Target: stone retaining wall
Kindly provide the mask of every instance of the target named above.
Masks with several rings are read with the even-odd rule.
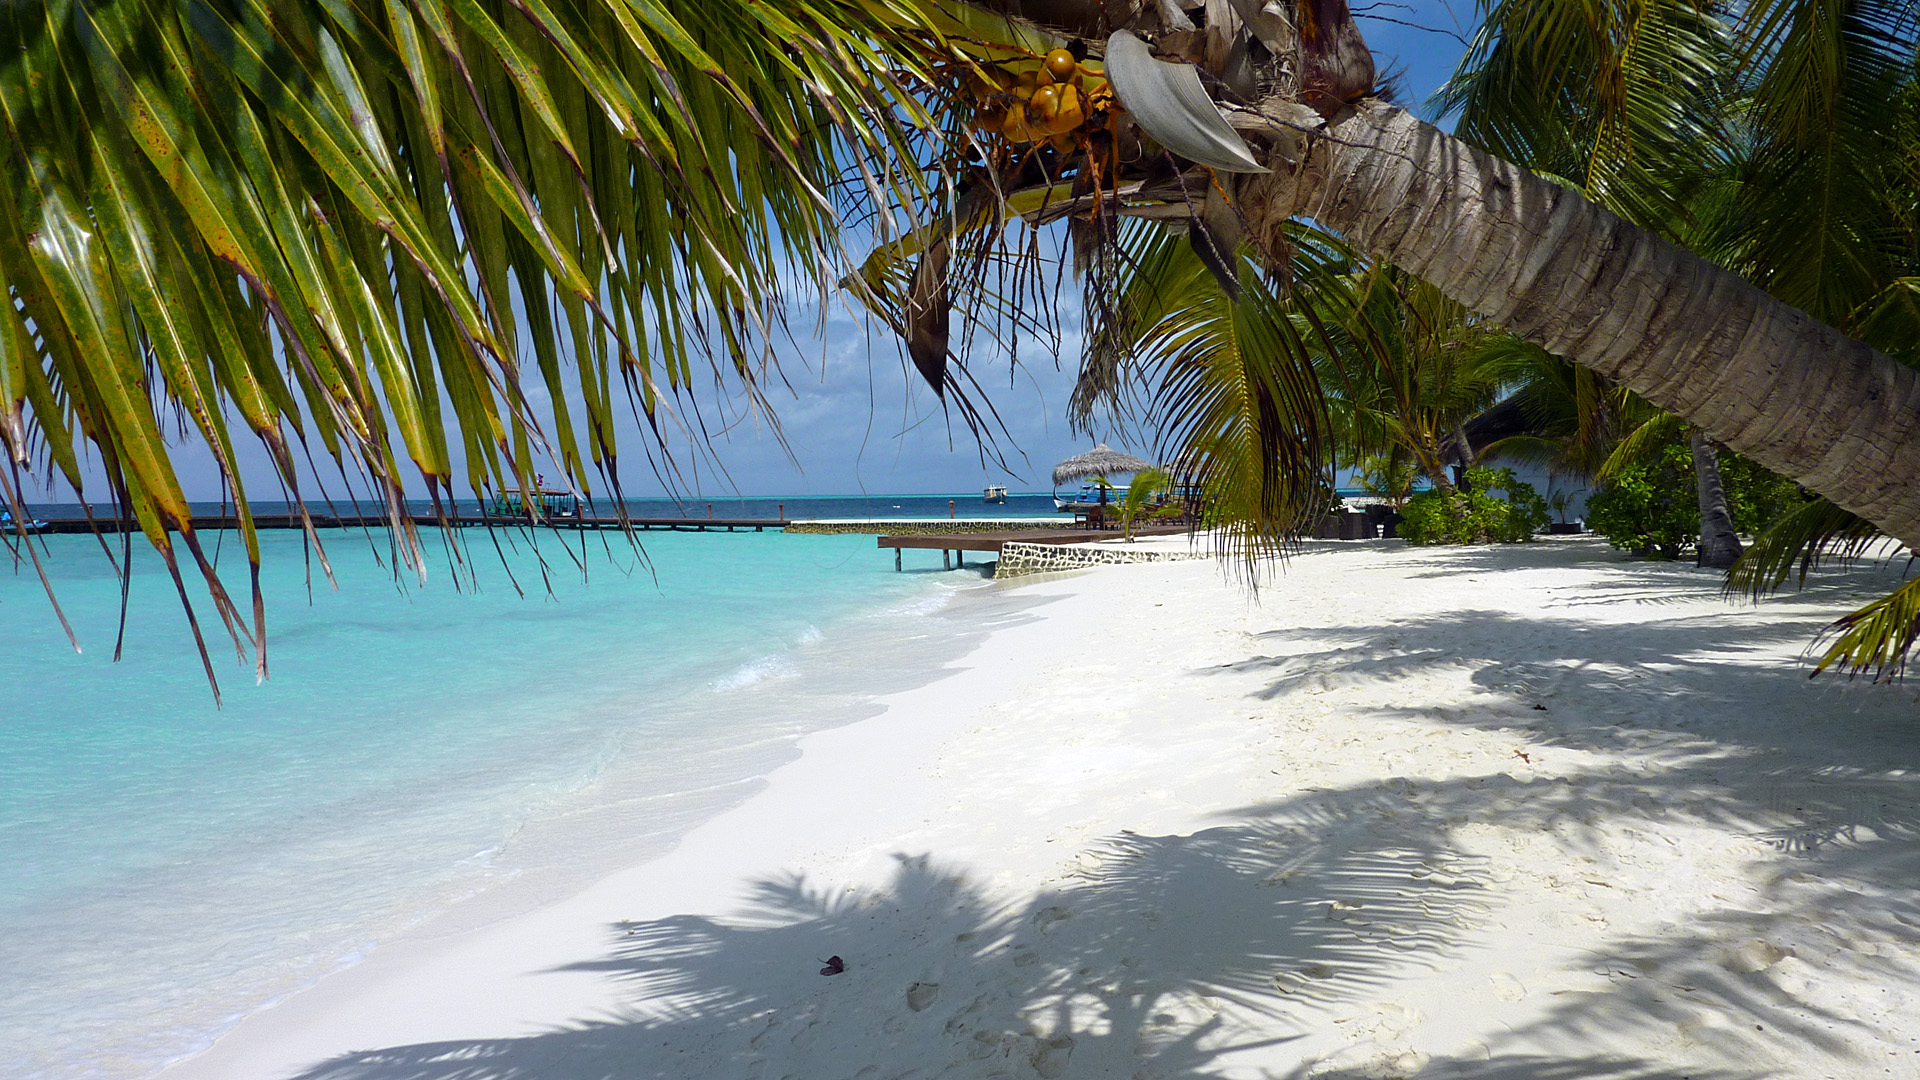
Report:
[[[1077,569],[1098,565],[1187,560],[1206,557],[1204,552],[1130,548],[1112,546],[1039,544],[1010,541],[1002,545],[994,576],[998,580],[1017,576]]]
[[[798,521],[790,523],[784,531],[791,533],[824,534],[923,535],[955,535],[1035,529],[1055,530],[1070,527],[1070,520],[1042,518],[992,520],[942,519],[851,521]]]

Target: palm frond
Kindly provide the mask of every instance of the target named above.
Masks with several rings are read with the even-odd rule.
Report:
[[[1185,238],[1155,230],[1134,232],[1126,249],[1127,279],[1115,306],[1124,316],[1111,326],[1113,349],[1139,360],[1133,379],[1146,399],[1146,419],[1159,434],[1161,459],[1174,462],[1175,483],[1204,491],[1220,552],[1238,558],[1249,579],[1256,581],[1260,559],[1283,552],[1289,540],[1323,511],[1329,485],[1329,424],[1315,360],[1325,355],[1327,343],[1313,327],[1321,316],[1351,303],[1350,256],[1324,235],[1300,225],[1287,269],[1290,287],[1284,294],[1243,255],[1240,259],[1240,298],[1231,297]]]
[[[1592,371],[1577,366],[1517,339],[1505,338],[1488,345],[1496,357],[1492,362],[1510,393],[1503,403],[1517,409],[1529,425],[1528,433],[1490,443],[1479,452],[1483,460],[1503,457],[1539,464],[1557,475],[1597,478],[1622,435],[1650,418],[1656,410],[1630,391],[1614,385]]]
[[[1864,308],[1911,259],[1911,236],[1901,236],[1901,218],[1912,219],[1912,114],[1915,107],[1916,20],[1911,5],[1882,2],[1837,4],[1761,0],[1747,7],[1737,46],[1745,72],[1739,228],[1747,244],[1734,266],[1776,296],[1841,329],[1851,331]]]
[[[1621,437],[1596,473],[1597,477],[1604,480],[1652,455],[1657,455],[1662,447],[1679,437],[1686,429],[1685,421],[1675,414],[1660,412],[1643,421]]]
[[[1399,451],[1408,455],[1437,487],[1450,487],[1444,470],[1471,457],[1464,435],[1464,423],[1496,402],[1511,374],[1505,336],[1489,323],[1396,268],[1377,265],[1355,275],[1353,301],[1329,338],[1326,384],[1332,410],[1339,419],[1349,462]]]
[[[1853,678],[1871,672],[1873,682],[1895,681],[1901,678],[1916,640],[1920,640],[1920,576],[1910,579],[1890,594],[1842,618],[1829,626],[1824,635],[1833,637],[1811,675],[1817,675],[1831,667]]]
[[[162,428],[169,410],[210,449],[257,575],[258,543],[236,436],[260,440],[276,476],[305,515],[295,444],[317,440],[343,471],[368,480],[401,542],[400,563],[422,566],[403,494],[409,465],[436,502],[453,487],[457,444],[470,491],[526,489],[538,467],[585,495],[621,492],[613,410],[621,385],[654,436],[643,449],[654,472],[677,484],[684,456],[702,454],[701,418],[682,419],[700,363],[743,410],[775,426],[766,398],[796,270],[823,293],[847,264],[840,215],[852,206],[919,199],[925,179],[909,162],[928,120],[915,92],[944,36],[928,5],[892,0],[719,0],[667,5],[594,2],[275,4],[254,0],[153,0],[81,5],[33,1],[0,7],[0,114],[9,205],[0,209],[0,444],[13,465],[31,467],[34,446],[79,493],[78,441],[94,446],[110,490],[168,562],[198,632],[175,552],[184,549],[234,646],[266,675],[264,608],[256,585],[250,613],[228,596],[201,549]],[[840,177],[865,165],[869,184],[846,189]]]
[[[1564,445],[1563,439],[1547,435],[1529,434],[1518,434],[1497,439],[1484,446],[1476,456],[1476,463],[1506,461],[1540,467],[1552,472],[1561,459]]]
[[[1722,106],[1732,45],[1728,29],[1711,6],[1691,0],[1482,0],[1483,21],[1454,75],[1433,98],[1435,111],[1459,114],[1455,133],[1499,156],[1563,180],[1627,218],[1648,227],[1669,230],[1688,219],[1688,191],[1727,150]]]
[[[1824,499],[1813,499],[1787,512],[1758,535],[1729,573],[1726,589],[1731,594],[1744,594],[1756,599],[1780,588],[1797,569],[1798,584],[1803,587],[1810,572],[1830,559],[1850,560],[1859,558],[1884,537],[1880,531],[1862,519]]]
[[[1920,275],[1905,275],[1892,280],[1868,302],[1858,324],[1863,339],[1877,341],[1885,353],[1911,366],[1920,366]],[[1913,190],[1920,191],[1920,184],[1915,184]]]

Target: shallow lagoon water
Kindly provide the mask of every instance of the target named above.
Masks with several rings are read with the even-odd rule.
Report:
[[[314,563],[311,601],[299,534],[263,535],[272,679],[258,686],[221,638],[209,637],[226,704],[215,709],[166,571],[138,541],[124,660],[112,664],[120,585],[91,536],[46,537],[43,557],[85,652],[69,649],[29,566],[0,578],[0,683],[10,707],[0,726],[0,913],[0,1073],[27,1078],[140,1077],[204,1046],[237,1019],[402,935],[448,933],[554,899],[662,850],[688,828],[752,793],[767,770],[792,756],[797,736],[871,713],[873,697],[925,679],[984,625],[952,614],[950,597],[981,582],[975,573],[898,573],[868,535],[652,534],[642,562],[616,537],[586,539],[587,579],[554,537],[508,546],[507,563],[526,594],[518,595],[489,543],[468,537],[479,588],[454,589],[443,546],[429,538],[429,583],[394,578],[383,537],[337,533],[326,540],[340,588],[332,591]],[[243,598],[245,565],[230,535],[221,554],[222,575]],[[219,632],[203,598],[194,593],[203,627]]]

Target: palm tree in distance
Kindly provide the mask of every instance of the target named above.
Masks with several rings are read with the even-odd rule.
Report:
[[[1507,381],[1506,339],[1497,329],[1424,283],[1386,266],[1364,273],[1355,285],[1360,298],[1349,328],[1355,345],[1335,357],[1329,393],[1346,421],[1347,448],[1352,458],[1404,455],[1417,465],[1434,490],[1452,495],[1456,489],[1453,476],[1476,463],[1463,425],[1493,404]]]
[[[1303,216],[1428,283],[1451,300],[1642,395],[1906,542],[1920,541],[1920,381],[1912,371],[1567,189],[1467,146],[1374,97],[1374,65],[1343,0],[1181,5],[1090,0],[719,0],[335,4],[183,0],[170,4],[13,4],[0,11],[0,107],[12,204],[0,216],[0,266],[11,301],[0,314],[1,440],[14,465],[80,482],[75,445],[92,443],[120,508],[165,556],[192,617],[174,545],[189,553],[234,644],[265,674],[264,603],[242,612],[201,554],[152,401],[165,399],[206,442],[233,490],[251,561],[259,560],[227,415],[238,415],[294,490],[293,445],[315,439],[389,506],[402,560],[418,565],[417,542],[400,507],[403,452],[436,496],[454,485],[452,440],[464,446],[466,488],[527,489],[542,459],[580,491],[620,491],[612,421],[617,382],[650,431],[649,465],[671,481],[711,428],[687,395],[700,363],[747,415],[770,416],[765,397],[796,273],[821,292],[844,282],[900,331],[914,365],[976,431],[988,428],[963,364],[975,326],[1019,329],[1044,315],[1041,228],[1061,222],[1095,330],[1110,316],[1122,218],[1173,225],[1231,295],[1243,243],[1267,269],[1282,268]],[[1318,463],[1302,457],[1275,476],[1296,488],[1318,483]],[[882,256],[857,267],[848,247],[877,241]],[[1788,15],[1818,4],[1751,4]],[[977,317],[950,335],[954,309]]]
[[[1473,45],[1458,71],[1435,98],[1440,109],[1460,115],[1455,133],[1492,153],[1563,181],[1624,218],[1696,250],[1702,221],[1689,204],[1729,180],[1735,48],[1727,27],[1715,14],[1690,0],[1583,5],[1558,2],[1522,3],[1502,0],[1489,6]],[[1698,564],[1723,570],[1732,566],[1743,550],[1727,507],[1716,454],[1697,428],[1690,434],[1701,519]],[[1593,404],[1607,400],[1609,387],[1578,388]]]
[[[1774,1],[1750,6],[1737,24],[1686,0],[1592,5],[1545,2],[1492,4],[1473,48],[1437,103],[1460,114],[1461,137],[1579,187],[1589,197],[1742,273],[1777,296],[1910,364],[1914,363],[1915,219],[1916,74],[1912,16],[1902,4],[1862,3],[1839,10]],[[1857,552],[1870,525],[1822,500],[1758,538],[1759,548],[1733,572],[1735,587],[1758,593],[1782,585],[1796,560],[1804,570],[1825,554]],[[1642,428],[1613,459],[1682,432],[1692,445],[1702,519],[1701,564],[1729,568],[1740,555],[1708,433],[1665,418],[1641,417]],[[1897,670],[1898,651],[1882,651],[1856,636],[1843,635],[1822,661],[1856,669]],[[1849,618],[1851,623],[1884,606],[1884,600]]]

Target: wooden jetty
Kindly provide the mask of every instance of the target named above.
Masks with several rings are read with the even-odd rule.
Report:
[[[904,549],[941,550],[944,568],[964,567],[964,553],[969,552],[992,552],[997,558],[1002,546],[1009,542],[1063,545],[1073,545],[1120,539],[1122,535],[1118,530],[1079,529],[1031,530],[923,535],[884,535],[877,538],[878,548],[895,550],[896,571],[902,570],[902,553]],[[1137,537],[1186,534],[1191,529],[1184,525],[1137,526],[1132,532]]]
[[[625,524],[637,531],[724,532],[782,530],[791,523],[788,519],[666,518],[629,518]],[[116,534],[128,528],[138,530],[138,524],[127,525],[117,519],[97,516],[91,525],[86,519],[62,518],[48,521],[36,532],[44,534],[86,534],[97,528],[102,533]],[[311,513],[310,518],[315,529],[378,529],[389,525],[388,516],[371,514],[347,515]],[[581,530],[620,530],[622,522],[613,516],[548,517],[537,524],[541,527]],[[469,514],[447,515],[445,523],[460,528],[492,526],[509,528],[528,525],[526,518]],[[303,525],[299,514],[264,514],[253,517],[257,529],[301,529]],[[236,529],[240,526],[236,516],[195,516],[190,520],[195,530]],[[406,517],[418,529],[438,528],[443,520],[431,514],[413,514]]]

